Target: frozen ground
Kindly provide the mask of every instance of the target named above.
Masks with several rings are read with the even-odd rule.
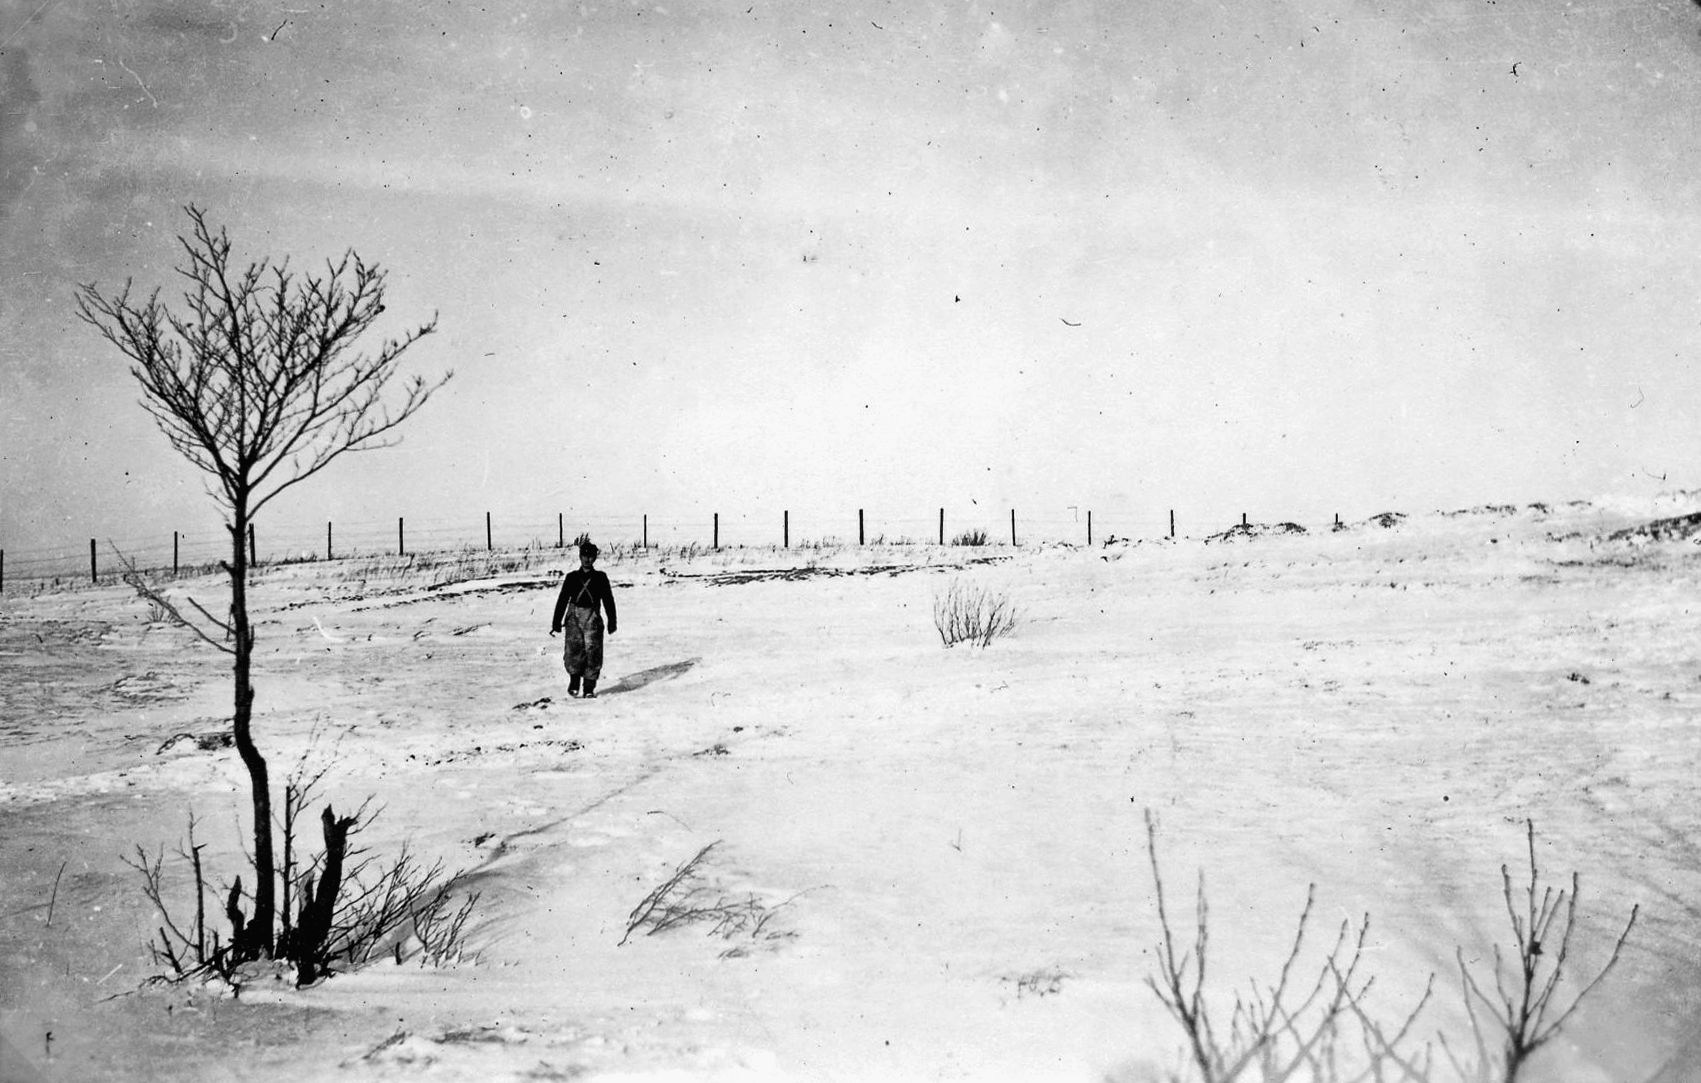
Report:
[[[1142,815],[1155,811],[1171,905],[1190,920],[1194,875],[1205,873],[1217,989],[1275,976],[1309,883],[1317,884],[1318,939],[1368,911],[1372,1011],[1398,1017],[1440,975],[1418,1032],[1462,1040],[1454,946],[1479,962],[1506,935],[1499,867],[1521,868],[1524,819],[1535,820],[1544,873],[1582,872],[1578,971],[1599,967],[1633,902],[1643,913],[1621,963],[1532,1073],[1558,1081],[1701,1079],[1701,716],[1701,552],[1691,540],[1610,539],[1613,530],[1695,510],[1691,499],[1655,505],[1493,509],[1299,535],[1028,550],[910,548],[652,554],[606,562],[622,609],[599,701],[569,701],[548,623],[558,562],[470,578],[357,559],[259,572],[258,733],[278,775],[313,746],[340,807],[374,793],[386,807],[367,844],[413,846],[476,872],[478,964],[443,970],[385,964],[305,990],[250,985],[237,1000],[211,990],[141,988],[153,920],[122,855],[177,842],[193,810],[214,868],[235,871],[246,792],[234,752],[215,745],[229,692],[226,659],[160,622],[123,586],[87,587],[0,599],[0,1079],[1158,1079],[1178,1065],[1181,1037],[1145,984],[1158,940]],[[701,926],[621,942],[629,911],[679,864],[717,841],[703,863],[707,887],[772,912],[760,935],[709,936]],[[1022,610],[1018,632],[984,650],[940,647],[931,601],[955,576],[1009,594]],[[211,604],[222,592],[211,576],[170,587]]]

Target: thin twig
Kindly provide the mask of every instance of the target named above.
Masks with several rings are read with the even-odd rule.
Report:
[[[60,879],[67,864],[68,860],[61,864],[54,881],[45,923],[45,927],[51,927],[52,921]]]

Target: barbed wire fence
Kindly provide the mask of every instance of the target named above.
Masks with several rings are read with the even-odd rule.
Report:
[[[583,534],[606,546],[614,544],[636,549],[782,549],[893,545],[981,545],[1020,548],[1043,545],[1097,545],[1121,540],[1179,538],[1175,511],[1119,509],[1106,513],[1079,507],[1065,508],[1066,514],[1028,515],[1016,509],[939,509],[923,515],[885,515],[859,509],[836,516],[779,509],[770,513],[708,513],[685,516],[553,514],[504,519],[487,512],[481,517],[398,518],[394,520],[326,521],[321,529],[294,525],[250,529],[248,541],[252,566],[390,556],[404,558],[456,552],[567,549]],[[127,561],[145,573],[178,575],[213,570],[231,554],[226,528],[214,524],[163,535],[128,534],[91,538],[85,546],[28,547],[0,546],[0,588],[47,581],[97,583],[121,580]]]

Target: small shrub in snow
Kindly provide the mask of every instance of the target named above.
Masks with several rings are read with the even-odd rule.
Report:
[[[1585,998],[1615,966],[1638,917],[1639,906],[1634,906],[1605,966],[1563,1006],[1554,997],[1569,961],[1580,883],[1574,871],[1569,890],[1541,884],[1537,867],[1533,822],[1527,821],[1529,879],[1518,898],[1507,866],[1502,866],[1503,896],[1513,935],[1514,959],[1503,968],[1502,948],[1495,946],[1492,972],[1493,996],[1467,967],[1462,949],[1455,949],[1477,1052],[1475,1071],[1468,1074],[1443,1039],[1443,1048],[1462,1077],[1515,1081],[1531,1055],[1552,1040]]]
[[[1319,1056],[1333,1057],[1337,1044],[1344,1044],[1349,1024],[1357,1019],[1371,1070],[1359,1078],[1428,1080],[1427,1054],[1418,1063],[1398,1048],[1430,995],[1429,988],[1403,1024],[1390,1032],[1369,1020],[1360,1004],[1374,979],[1359,974],[1370,919],[1366,916],[1356,928],[1343,920],[1331,947],[1315,967],[1315,979],[1295,975],[1313,913],[1315,885],[1309,887],[1292,944],[1274,984],[1252,985],[1248,994],[1235,993],[1227,1021],[1210,1006],[1204,991],[1209,937],[1208,908],[1201,875],[1196,893],[1193,943],[1178,948],[1175,924],[1168,913],[1156,850],[1156,822],[1149,809],[1146,814],[1148,850],[1162,936],[1155,950],[1157,974],[1145,980],[1185,1035],[1187,1058],[1203,1083],[1227,1083],[1244,1078],[1268,1081],[1335,1077],[1323,1072]]]
[[[978,547],[987,545],[989,541],[988,533],[982,528],[961,532],[951,539],[951,544],[955,546],[967,546]]]
[[[1017,612],[1008,596],[966,583],[959,579],[952,582],[943,593],[935,594],[933,612],[935,625],[946,648],[963,643],[987,647],[994,639],[1010,634],[1017,624]]]
[[[1313,911],[1315,885],[1310,885],[1292,944],[1275,984],[1251,985],[1248,994],[1235,994],[1227,1020],[1211,1007],[1204,991],[1210,923],[1202,876],[1197,890],[1192,944],[1178,947],[1177,926],[1168,912],[1156,849],[1155,819],[1146,811],[1147,843],[1161,934],[1155,953],[1157,973],[1145,981],[1184,1033],[1186,1059],[1203,1083],[1229,1083],[1236,1080],[1397,1080],[1426,1083],[1436,1078],[1431,1046],[1410,1050],[1415,1022],[1433,993],[1433,973],[1415,1007],[1396,1026],[1383,1026],[1370,1016],[1364,1004],[1375,977],[1360,973],[1369,921],[1367,915],[1356,928],[1344,921],[1311,980],[1294,981]],[[1541,884],[1535,857],[1534,828],[1528,824],[1530,876],[1521,893],[1515,890],[1508,868],[1502,866],[1502,893],[1514,936],[1514,960],[1506,962],[1498,945],[1493,952],[1492,993],[1467,965],[1461,948],[1457,952],[1465,1009],[1471,1025],[1474,1059],[1463,1061],[1441,1034],[1438,1041],[1454,1077],[1475,1083],[1516,1083],[1531,1056],[1554,1038],[1582,1002],[1615,966],[1638,916],[1634,905],[1605,965],[1562,1007],[1555,995],[1569,960],[1579,881],[1574,872],[1569,891]]]

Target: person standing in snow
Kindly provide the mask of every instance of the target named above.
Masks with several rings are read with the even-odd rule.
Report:
[[[617,627],[616,607],[607,575],[593,567],[600,549],[586,539],[579,544],[580,568],[566,574],[553,613],[551,635],[565,631],[564,664],[569,676],[568,694],[575,697],[594,698],[602,666],[604,625],[601,610],[607,609],[607,634],[615,634]]]

